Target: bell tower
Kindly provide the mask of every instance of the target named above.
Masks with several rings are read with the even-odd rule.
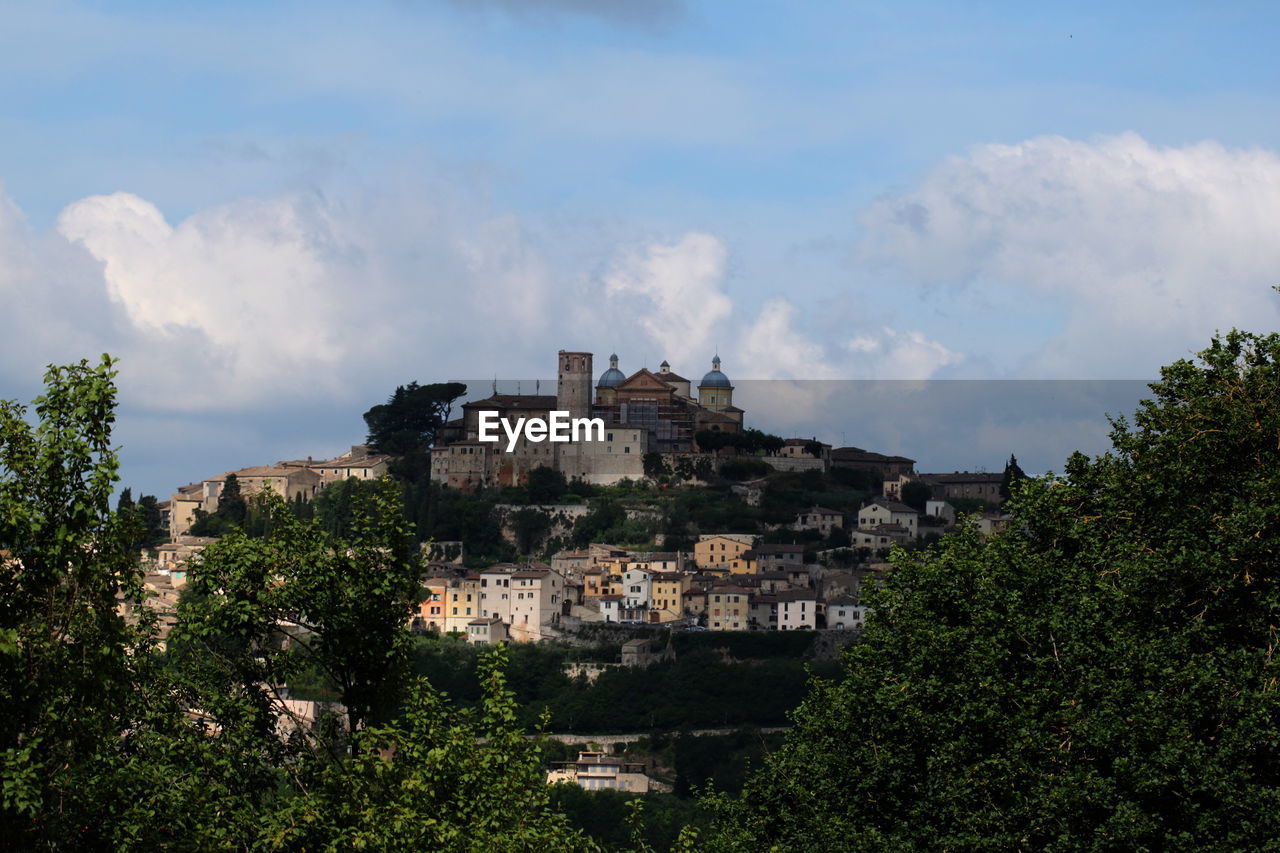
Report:
[[[591,417],[593,371],[592,366],[592,352],[572,352],[560,350],[558,354],[558,368],[556,401],[558,410],[568,411],[570,418]]]

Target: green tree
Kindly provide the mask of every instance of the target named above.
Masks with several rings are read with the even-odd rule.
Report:
[[[113,362],[105,355],[96,367],[85,361],[66,367],[50,367],[45,376],[45,393],[34,402],[37,423],[28,424],[24,405],[0,400],[0,681],[0,750],[4,750],[0,781],[0,834],[14,848],[58,847],[67,838],[89,847],[106,844],[102,827],[122,759],[122,733],[134,728],[135,693],[131,660],[146,653],[146,634],[121,617],[116,596],[135,602],[142,597],[141,579],[131,547],[132,519],[109,509],[119,464],[111,439],[116,394]]]
[[[228,473],[219,494],[216,513],[229,524],[243,525],[247,514],[247,502],[241,491],[239,480],[235,473]]]
[[[1018,484],[1028,477],[1017,463],[1016,456],[1012,454],[1004,469],[1000,489],[1002,499],[1007,500],[1011,497]]]
[[[427,451],[435,442],[438,431],[448,422],[454,402],[466,393],[466,385],[454,382],[428,384],[424,386],[413,382],[397,387],[386,403],[373,406],[363,416],[368,429],[367,442],[374,450],[400,457],[392,466],[393,473],[402,480],[415,483],[427,478],[429,471],[429,458]]]
[[[927,503],[932,497],[932,491],[928,484],[918,480],[912,480],[903,485],[901,492],[901,499],[903,503],[923,514]]]
[[[553,468],[546,466],[538,466],[529,472],[526,486],[528,494],[529,501],[536,504],[557,502],[568,492],[569,486],[563,473]]]
[[[180,611],[180,634],[187,643],[200,644],[203,639],[239,635],[247,626],[254,632],[225,654],[227,669],[247,673],[254,681],[269,685],[284,682],[293,669],[258,672],[239,655],[270,664],[274,659],[269,650],[282,649],[320,671],[337,689],[352,731],[388,720],[401,699],[409,639],[406,615],[417,599],[420,569],[399,502],[399,486],[384,478],[372,493],[359,495],[349,540],[330,539],[318,526],[295,520],[281,497],[265,490],[259,499],[275,522],[268,538],[254,541],[234,531],[204,551],[187,580],[194,594]],[[215,657],[223,647],[216,643],[201,651]]]
[[[517,706],[506,684],[504,648],[489,650],[479,662],[483,696],[477,709],[459,711],[422,680],[411,687],[405,712],[394,722],[359,733],[351,762],[325,768],[303,794],[278,813],[270,816],[263,839],[270,848],[339,851],[355,849],[461,851],[599,850],[592,841],[571,827],[563,814],[552,809],[536,743],[527,739],[517,722]]]
[[[1164,369],[1132,420],[1113,421],[1113,451],[1095,459],[1074,455],[1061,475],[1026,480],[1009,502],[1014,521],[1006,534],[984,540],[968,527],[925,552],[895,552],[888,588],[868,595],[873,611],[862,640],[845,651],[843,679],[817,682],[794,717],[795,729],[739,798],[712,797],[720,821],[703,846],[709,850],[830,849],[1242,850],[1272,848],[1280,834],[1280,667],[1274,655],[1280,606],[1280,337],[1233,332],[1214,341],[1197,363],[1182,360]]]
[[[143,533],[142,535],[141,548],[152,548],[168,537],[168,531],[164,528],[162,514],[155,495],[143,495],[138,499],[137,510]]]
[[[509,519],[509,523],[516,537],[516,547],[521,554],[529,555],[536,551],[552,528],[551,518],[546,512],[533,508],[526,507],[512,513]]]

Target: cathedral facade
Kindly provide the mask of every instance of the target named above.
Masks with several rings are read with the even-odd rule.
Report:
[[[665,360],[656,373],[643,367],[628,376],[620,369],[618,355],[611,355],[609,367],[594,379],[593,353],[560,351],[557,356],[556,395],[493,394],[487,399],[464,403],[462,417],[447,424],[431,454],[431,478],[436,481],[467,491],[489,486],[522,485],[532,469],[543,465],[560,471],[568,478],[605,486],[626,478],[643,479],[643,459],[646,453],[685,454],[697,451],[695,435],[700,430],[736,432],[742,430],[744,411],[733,404],[733,386],[721,369],[718,354],[698,385],[673,372]],[[568,412],[571,418],[599,418],[606,424],[604,441],[532,442],[522,436],[508,453],[506,442],[479,441],[480,412],[492,411],[513,423],[518,418],[548,418],[552,410]]]

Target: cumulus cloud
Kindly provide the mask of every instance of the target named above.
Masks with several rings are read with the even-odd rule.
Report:
[[[862,378],[881,379],[924,379],[935,375],[941,368],[958,362],[961,356],[940,343],[930,339],[918,331],[899,331],[889,327],[884,327],[875,332],[856,335],[845,343],[845,349],[863,366],[859,374]]]
[[[1028,290],[1062,309],[1064,326],[1024,366],[1028,376],[1147,376],[1163,363],[1203,347],[1215,329],[1273,327],[1279,315],[1271,287],[1280,268],[1280,243],[1273,235],[1280,216],[1280,155],[1266,150],[1229,149],[1212,142],[1173,148],[1154,146],[1133,133],[1087,141],[1042,136],[1014,145],[984,145],[940,165],[908,190],[885,197],[865,211],[859,260],[874,264],[909,283],[926,286],[991,286]]]
[[[675,364],[701,363],[714,345],[714,334],[731,314],[733,305],[723,286],[727,269],[728,251],[724,243],[714,235],[691,231],[674,243],[654,242],[624,253],[603,278],[604,292],[622,326],[635,324],[662,349],[663,357]]]
[[[65,207],[53,231],[37,234],[10,200],[0,194],[0,295],[6,297],[12,329],[0,345],[10,380],[38,375],[37,365],[76,360],[107,351],[122,358],[122,388],[129,399],[159,411],[246,410],[336,397],[364,403],[396,382],[498,370],[509,364],[540,364],[550,336],[547,318],[557,312],[546,263],[518,218],[447,198],[433,198],[416,191],[348,195],[307,193],[239,200],[206,208],[172,225],[154,203],[130,193],[88,197]],[[479,340],[504,342],[486,361]]]

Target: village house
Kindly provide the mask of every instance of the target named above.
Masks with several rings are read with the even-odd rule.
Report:
[[[996,512],[980,513],[976,519],[977,530],[980,534],[987,536],[1005,532],[1012,520],[1012,516]]]
[[[580,752],[576,761],[568,762],[553,762],[546,778],[547,784],[575,784],[586,790],[612,790],[630,793],[648,793],[651,789],[651,781],[645,773],[644,763],[627,762],[600,752]]]
[[[828,599],[825,604],[825,617],[827,629],[846,630],[862,629],[867,609],[859,605],[854,597],[849,595],[840,595]]]
[[[912,539],[918,535],[918,525],[919,513],[913,508],[898,501],[883,497],[878,497],[873,499],[858,512],[858,530],[875,530],[883,525],[897,524],[901,526]]]
[[[650,622],[663,623],[684,618],[684,593],[691,588],[691,580],[686,574],[675,572],[664,572],[651,574],[650,587],[649,616]]]
[[[818,605],[818,595],[811,589],[795,589],[775,593],[777,613],[777,630],[813,630],[817,629]]]
[[[482,617],[497,617],[507,623],[511,623],[512,603],[512,576],[516,568],[506,564],[496,564],[479,572],[480,586],[478,600],[480,604],[478,615]]]
[[[950,525],[955,524],[957,517],[955,509],[948,501],[940,499],[929,499],[925,505],[925,515],[940,519]]]
[[[772,593],[763,593],[750,596],[749,607],[749,627],[753,630],[777,630],[778,612],[776,595]]]
[[[509,642],[508,627],[501,619],[494,617],[482,618],[470,620],[466,626],[467,642],[471,644],[494,644]]]
[[[816,530],[824,536],[829,536],[833,529],[845,527],[844,516],[842,512],[818,506],[813,506],[797,515],[797,519],[792,525],[792,530]]]
[[[841,447],[831,451],[831,466],[869,471],[880,481],[895,479],[904,474],[911,474],[914,470],[914,460],[901,456],[880,454],[855,447]]]
[[[623,596],[619,594],[600,595],[597,601],[603,622],[618,623],[623,622]]]
[[[933,498],[947,500],[958,498],[979,499],[993,505],[1000,505],[1004,500],[1000,492],[1000,487],[1003,481],[1003,473],[971,472],[903,474],[885,478],[884,491],[886,496],[900,498],[902,487],[912,480],[922,481],[930,487]]]
[[[564,600],[564,578],[546,566],[515,571],[510,577],[511,584],[510,635],[515,642],[530,642],[551,638],[557,634],[556,628],[560,623]]]
[[[694,558],[696,566],[700,569],[729,566],[732,561],[754,546],[757,537],[746,534],[715,534],[702,536],[694,546]]]
[[[713,630],[744,630],[748,629],[750,590],[736,586],[725,586],[723,587],[713,587],[707,594],[707,627]]]
[[[444,628],[446,633],[468,634],[467,627],[472,620],[480,616],[480,576],[473,574],[462,578],[448,580],[445,597]]]
[[[367,445],[355,445],[347,452],[335,458],[327,460],[313,460],[309,457],[305,460],[281,461],[278,466],[288,468],[304,468],[316,472],[324,485],[352,478],[363,480],[377,479],[388,471],[392,456],[373,452]]]
[[[411,619],[410,628],[415,631],[439,633],[445,631],[445,613],[448,582],[446,578],[432,577],[423,582],[424,595]]]
[[[804,555],[804,546],[799,544],[763,544],[755,546],[754,550],[758,563],[758,571],[763,572],[785,568],[788,564],[802,563]]]
[[[862,530],[855,530],[850,533],[850,546],[854,548],[865,548],[870,550],[874,553],[886,553],[892,548],[894,544],[907,538],[905,529],[897,525],[897,530],[903,532],[900,538],[889,530],[882,530],[878,528],[874,531]]]
[[[651,596],[651,580],[653,573],[646,568],[635,566],[626,569],[622,577],[622,590],[626,608],[632,608],[647,607]]]

